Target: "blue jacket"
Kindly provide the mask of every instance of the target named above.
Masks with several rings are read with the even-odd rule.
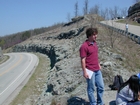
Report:
[[[137,75],[140,79],[140,73],[139,73]]]

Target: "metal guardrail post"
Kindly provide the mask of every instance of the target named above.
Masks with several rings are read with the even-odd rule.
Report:
[[[140,44],[140,36],[138,36],[138,44]]]

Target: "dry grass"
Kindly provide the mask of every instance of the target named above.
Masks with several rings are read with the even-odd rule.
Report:
[[[130,20],[126,19],[122,19],[115,22],[126,23],[133,25],[140,26],[140,24],[135,21]]]
[[[43,89],[42,89],[46,81],[47,76],[46,72],[47,74],[47,72],[50,68],[50,63],[48,62],[50,62],[48,58],[47,57],[47,56],[37,53],[35,54],[37,55],[39,59],[39,63],[36,69],[26,85],[25,85],[17,96],[12,102],[12,103],[9,104],[12,105],[26,105],[24,104],[28,105],[26,104],[29,103],[29,105],[35,105],[38,98],[42,92]]]
[[[9,56],[5,55],[4,54],[3,58],[0,59],[0,64],[2,64],[2,63],[7,61],[9,58]]]
[[[125,65],[127,69],[128,67],[128,70],[136,71],[140,69],[140,45],[130,39],[123,35],[119,34],[114,34],[117,35],[117,38],[113,44],[114,45],[113,48],[111,48],[113,52],[116,52],[120,54],[125,58],[126,58],[124,62],[124,67]],[[109,31],[107,30],[105,29],[107,28],[101,27],[99,31],[100,35],[99,34],[99,39],[103,41],[107,45],[110,47],[110,45],[111,47],[109,38],[110,36],[108,34]]]

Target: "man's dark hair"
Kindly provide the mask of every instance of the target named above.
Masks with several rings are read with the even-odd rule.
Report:
[[[89,28],[86,30],[86,34],[87,38],[93,35],[94,34],[98,34],[98,32],[97,28]]]

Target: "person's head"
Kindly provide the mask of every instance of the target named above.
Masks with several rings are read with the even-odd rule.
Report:
[[[132,75],[129,79],[128,81],[130,89],[133,91],[134,96],[134,100],[137,100],[138,98],[138,93],[140,90],[140,80],[138,76],[136,75]]]
[[[140,80],[138,76],[136,75],[132,75],[129,79],[128,81],[129,85],[129,86],[133,91],[133,89],[137,90],[138,89],[140,84]]]
[[[97,37],[98,32],[97,28],[88,28],[86,31],[86,35],[90,42],[91,41],[95,41]]]

